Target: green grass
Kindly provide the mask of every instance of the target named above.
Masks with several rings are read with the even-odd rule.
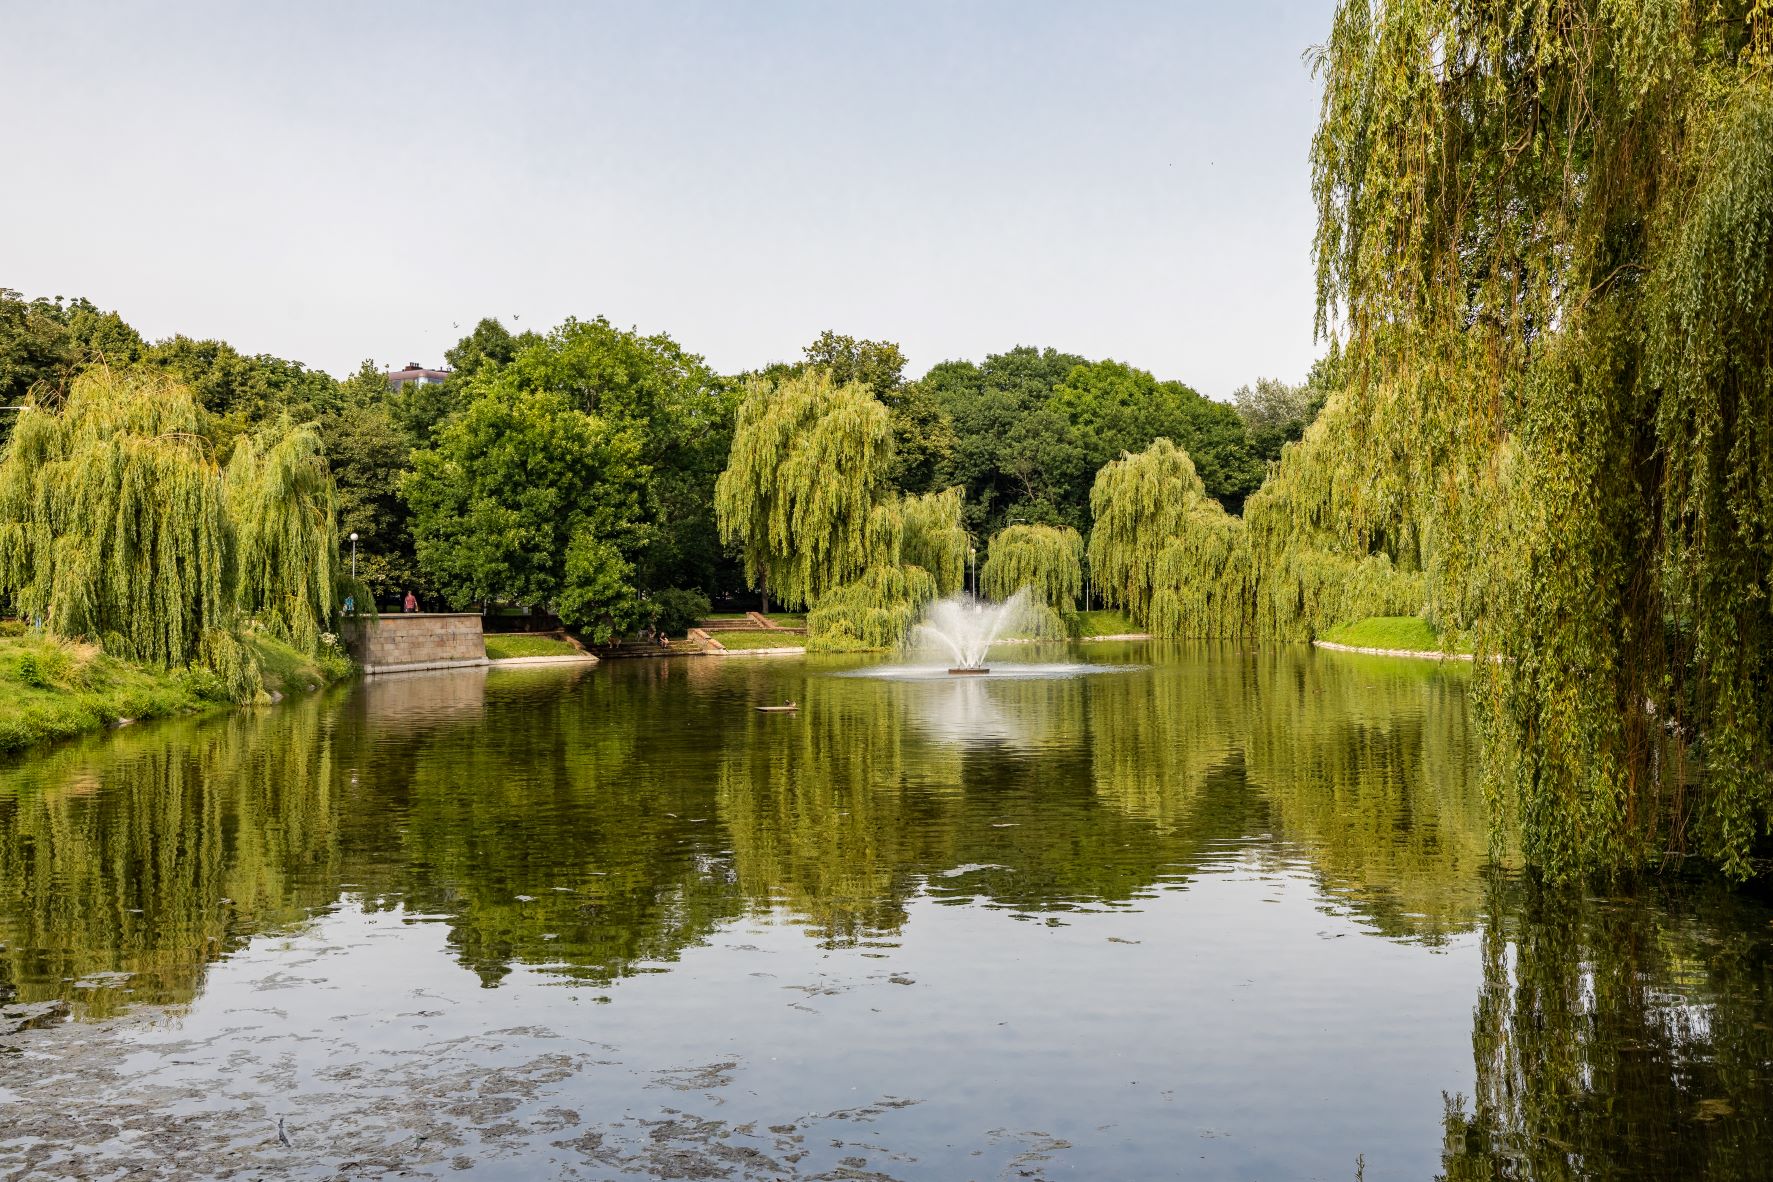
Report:
[[[766,613],[765,618],[777,625],[784,628],[801,628],[806,626],[806,613]]]
[[[711,613],[703,619],[718,621],[739,620],[744,620],[749,618],[747,613],[739,612],[730,612],[726,613]]]
[[[1139,633],[1144,632],[1119,610],[1099,610],[1078,613],[1079,630],[1078,637],[1085,638]]]
[[[544,656],[566,656],[577,655],[580,650],[568,642],[557,637],[537,634],[489,634],[484,639],[486,655],[492,660]]]
[[[14,750],[99,729],[123,719],[143,720],[232,706],[218,678],[204,670],[164,670],[108,657],[97,646],[30,635],[0,637],[0,751]],[[341,656],[317,661],[268,636],[249,634],[244,640],[259,662],[264,689],[285,694],[307,691],[349,674],[353,666]]]
[[[1415,651],[1438,651],[1443,647],[1442,638],[1427,621],[1415,616],[1370,617],[1353,623],[1339,625],[1327,631],[1320,639],[1354,647]],[[1453,651],[1465,651],[1465,646],[1455,645]]]
[[[785,634],[779,631],[756,630],[752,631],[722,631],[710,634],[722,647],[731,650],[804,647],[806,638],[798,634]]]

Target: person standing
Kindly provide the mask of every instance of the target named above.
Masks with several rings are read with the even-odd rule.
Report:
[[[403,603],[403,608],[406,613],[417,613],[419,609],[418,599],[410,589],[406,594]]]

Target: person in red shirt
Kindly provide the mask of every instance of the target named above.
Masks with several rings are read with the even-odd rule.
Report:
[[[419,604],[413,592],[409,590],[406,594],[403,603],[404,611],[408,613],[416,613],[419,609]]]

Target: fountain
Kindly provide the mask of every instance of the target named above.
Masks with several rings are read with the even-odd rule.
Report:
[[[1064,678],[1136,668],[1126,663],[1097,665],[1068,661],[1016,660],[989,668],[986,663],[990,647],[1004,640],[1029,641],[1041,632],[1041,616],[1026,592],[1019,592],[1000,604],[958,595],[930,604],[907,638],[906,649],[941,653],[940,663],[920,660],[904,664],[871,664],[835,673],[842,677],[857,677],[905,682],[970,680],[968,702],[985,702],[986,685],[977,683],[1005,680]],[[1049,656],[1066,642],[1054,636],[1028,651]]]
[[[914,627],[911,638],[913,646],[942,648],[951,655],[953,663],[946,671],[951,675],[984,675],[990,671],[985,662],[988,651],[1004,630],[1022,618],[1026,601],[1025,592],[1018,592],[1003,602],[994,604],[959,595],[936,602],[929,607],[922,621]]]

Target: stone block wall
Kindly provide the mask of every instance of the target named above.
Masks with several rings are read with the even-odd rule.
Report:
[[[362,617],[346,620],[342,635],[351,654],[367,674],[433,668],[486,664],[481,617],[478,613],[413,613],[384,615],[377,619]]]

